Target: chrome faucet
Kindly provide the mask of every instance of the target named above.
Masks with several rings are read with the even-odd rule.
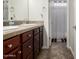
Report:
[[[12,16],[10,21],[9,22],[10,27],[11,26],[14,25],[14,21]]]

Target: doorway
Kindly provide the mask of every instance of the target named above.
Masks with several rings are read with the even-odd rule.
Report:
[[[62,41],[66,42],[67,38],[67,0],[50,0],[49,3],[49,28],[50,40],[50,44],[51,46],[51,41],[53,41],[57,42],[61,41],[64,42]]]

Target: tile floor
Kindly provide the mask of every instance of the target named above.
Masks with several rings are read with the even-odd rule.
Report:
[[[68,49],[67,48],[65,43],[61,43],[59,42],[57,43],[52,43],[51,47],[48,49],[41,50],[41,52],[37,58],[38,59],[74,59],[72,54],[70,50]]]

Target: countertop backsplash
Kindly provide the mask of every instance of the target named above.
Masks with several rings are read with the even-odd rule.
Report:
[[[44,21],[28,21],[22,20],[19,20],[15,21],[3,21],[3,26],[10,26],[10,22],[13,22],[12,26],[13,25],[18,25],[26,23],[26,24],[33,23],[44,23]]]

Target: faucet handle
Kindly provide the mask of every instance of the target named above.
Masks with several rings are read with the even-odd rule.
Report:
[[[10,25],[14,25],[14,21],[10,21],[9,24]]]

